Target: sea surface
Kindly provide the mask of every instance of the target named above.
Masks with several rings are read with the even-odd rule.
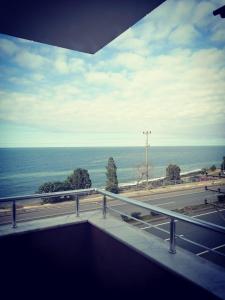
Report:
[[[104,187],[106,179],[105,173],[106,171],[105,167],[110,156],[114,157],[117,167],[117,172],[119,183],[128,183],[137,181],[140,174],[138,170],[145,162],[145,151],[144,147],[101,147],[91,148],[0,148],[0,197],[29,194],[37,191],[40,185],[48,181],[58,181],[65,180],[72,172],[75,168],[84,168],[88,170],[91,178],[93,187]],[[149,150],[150,178],[165,176],[166,172],[166,168],[170,163],[179,165],[183,172],[209,167],[214,164],[219,167],[222,161],[222,157],[225,156],[225,146],[166,147],[155,147],[151,146]]]

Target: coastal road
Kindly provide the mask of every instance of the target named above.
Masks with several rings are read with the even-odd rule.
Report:
[[[170,192],[139,197],[140,198],[134,197],[134,198],[145,202],[154,205],[162,207],[169,210],[180,209],[186,207],[191,207],[189,206],[204,204],[204,200],[207,199],[208,203],[212,203],[216,201],[218,193],[216,193],[206,190],[203,188],[197,188],[197,189],[178,191],[174,192]],[[144,215],[148,212],[144,209],[140,209],[139,207],[135,207],[121,202],[115,201],[111,203],[116,209],[122,212],[129,214],[135,211],[141,213]],[[225,186],[216,186],[212,188],[215,190],[218,188],[225,192]]]
[[[194,205],[203,204],[206,197],[210,203],[211,200],[212,202],[216,201],[216,193],[206,191],[202,188],[196,188],[196,189],[162,193],[139,197],[135,196],[134,198],[145,202],[171,210],[177,208],[177,209],[185,207]],[[24,221],[33,219],[42,218],[73,213],[75,212],[75,203],[71,201],[54,204],[49,204],[41,205],[38,203],[32,206],[26,206],[17,209],[17,221]],[[111,200],[113,201],[108,201],[108,205],[118,210],[122,213],[130,214],[135,211],[145,215],[147,211],[138,207],[124,203],[116,200]],[[80,202],[80,207],[81,211],[97,210],[101,208],[101,197],[92,198],[91,203],[84,201],[81,197]],[[11,211],[10,207],[7,209],[0,211],[0,224],[6,224],[11,222]],[[221,190],[225,190],[225,186],[220,186]],[[214,189],[218,189],[215,186]]]

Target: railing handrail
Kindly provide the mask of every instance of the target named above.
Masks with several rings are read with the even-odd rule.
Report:
[[[25,195],[19,196],[13,196],[0,198],[0,202],[14,202],[24,200],[40,198],[46,198],[58,196],[78,195],[82,195],[86,194],[90,192],[95,192],[103,195],[104,196],[108,197],[137,206],[162,215],[169,217],[174,220],[178,220],[186,222],[192,224],[221,233],[225,234],[225,227],[218,225],[202,220],[191,217],[163,208],[144,202],[137,200],[129,198],[116,194],[107,191],[102,189],[96,188],[90,188],[86,189],[72,190],[68,191],[36,194]]]
[[[0,203],[3,202],[8,202],[25,200],[32,199],[43,198],[47,198],[57,196],[61,196],[76,195],[80,195],[85,194],[89,192],[96,192],[96,189],[94,188],[90,188],[86,189],[82,189],[65,191],[46,193],[36,194],[30,194],[18,196],[0,197]]]
[[[149,210],[169,217],[175,219],[173,220],[178,220],[193,224],[201,227],[225,234],[225,227],[218,225],[202,220],[191,217],[172,211],[153,205],[140,201],[115,194],[112,193],[104,190],[99,189],[95,189],[101,194],[130,204]]]

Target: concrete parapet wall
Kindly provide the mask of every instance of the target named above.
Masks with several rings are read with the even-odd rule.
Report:
[[[36,229],[34,220],[30,230],[28,221],[24,228],[18,229],[13,233],[8,232],[0,237],[1,260],[1,284],[7,292],[9,297],[31,299],[35,296],[42,297],[59,297],[63,299],[125,299],[163,299],[167,298],[180,299],[217,299],[216,295],[223,299],[220,279],[217,286],[210,278],[219,276],[221,269],[198,258],[193,259],[193,255],[179,250],[176,255],[168,254],[167,245],[151,235],[141,232],[127,224],[109,217],[105,220],[99,215],[75,222],[51,222],[51,226],[40,226],[40,221]],[[206,272],[214,272],[214,274],[206,274],[196,283],[196,274],[204,274],[204,267]],[[207,277],[211,280],[212,286],[207,285]],[[197,270],[199,266],[203,267],[201,271]]]

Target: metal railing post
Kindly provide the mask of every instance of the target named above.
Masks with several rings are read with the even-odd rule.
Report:
[[[15,228],[17,227],[16,222],[16,202],[17,201],[13,200],[12,205],[12,227]]]
[[[174,218],[171,218],[170,225],[170,247],[169,252],[173,254],[177,253],[176,252],[176,223]]]
[[[103,199],[103,216],[104,220],[106,217],[106,213],[107,205],[106,201],[106,197],[104,194]]]
[[[80,216],[79,209],[80,208],[79,205],[80,207],[79,203],[80,205],[79,200],[79,196],[77,195],[75,196],[76,206],[76,216],[79,217]]]

